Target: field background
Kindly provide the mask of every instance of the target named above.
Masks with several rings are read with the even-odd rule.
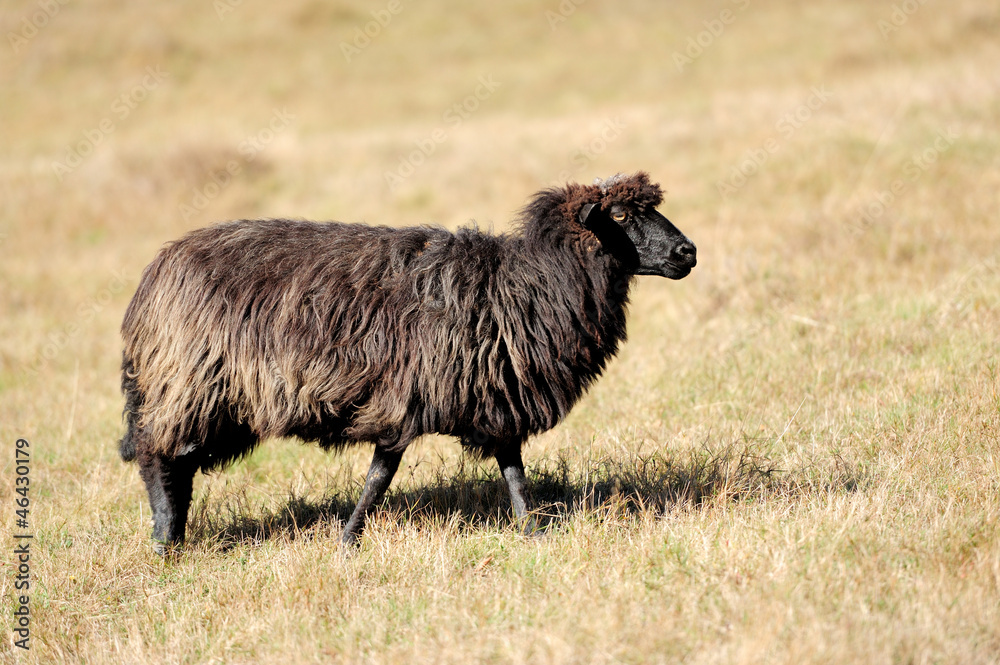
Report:
[[[1000,659],[1000,11],[994,2],[654,2],[650,0],[470,3],[402,0],[390,22],[349,60],[343,49],[386,3],[94,2],[5,2],[0,17],[0,409],[3,662],[44,663],[521,663],[997,663]],[[699,245],[699,266],[682,282],[642,277],[633,295],[629,343],[563,425],[529,442],[525,462],[551,526],[542,538],[523,539],[510,524],[508,500],[492,465],[478,466],[447,439],[428,438],[411,448],[382,510],[352,555],[337,546],[340,526],[359,492],[370,449],[332,457],[292,441],[272,441],[230,471],[197,480],[186,555],[161,561],[149,549],[149,506],[135,466],[120,463],[119,323],[142,270],[160,245],[190,229],[229,218],[283,216],[393,224],[483,225],[502,230],[531,193],[545,186],[644,169],[669,192],[661,209]],[[31,440],[32,649],[11,647],[15,438]],[[445,139],[394,189],[385,180],[438,128]],[[498,84],[457,124],[448,110],[475,94],[482,76]]]

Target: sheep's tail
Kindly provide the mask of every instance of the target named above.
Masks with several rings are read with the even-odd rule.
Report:
[[[136,458],[136,450],[135,443],[133,439],[133,430],[130,425],[129,429],[119,442],[119,453],[122,460],[126,462],[134,461]]]
[[[142,396],[137,384],[132,362],[125,357],[122,367],[122,391],[125,395],[126,402],[123,414],[126,420],[127,427],[125,433],[119,441],[119,453],[122,460],[127,462],[136,460],[136,450],[139,425],[139,414],[142,404]]]

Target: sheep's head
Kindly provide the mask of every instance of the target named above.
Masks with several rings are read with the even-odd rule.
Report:
[[[658,275],[673,279],[680,279],[688,275],[697,262],[695,245],[664,216],[655,209],[662,202],[662,191],[658,184],[650,182],[647,173],[638,172],[630,175],[619,174],[603,180],[597,179],[589,189],[590,200],[580,208],[579,217],[581,224],[595,234],[605,249],[621,261],[630,272],[637,275]]]

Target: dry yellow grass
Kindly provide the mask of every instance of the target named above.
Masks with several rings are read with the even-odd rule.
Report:
[[[169,663],[388,662],[995,663],[1000,661],[1000,82],[1000,9],[985,3],[744,2],[517,2],[475,8],[452,0],[397,5],[387,25],[348,61],[342,46],[390,3],[329,4],[299,0],[277,6],[222,0],[214,4],[7,3],[0,25],[0,437],[6,454],[0,486],[0,535],[10,553],[15,504],[14,440],[32,441],[31,651],[12,647],[15,566],[4,556],[2,662]],[[221,475],[198,479],[187,555],[165,563],[150,553],[147,501],[135,468],[116,459],[120,420],[118,324],[141,270],[160,244],[194,227],[233,217],[288,216],[378,223],[505,224],[539,186],[644,168],[670,192],[662,210],[699,244],[700,265],[684,282],[642,279],[632,306],[629,342],[603,378],[562,426],[532,441],[525,455],[538,495],[554,518],[545,537],[523,540],[511,527],[495,472],[462,458],[454,442],[430,438],[410,449],[384,508],[352,556],[336,545],[340,522],[357,494],[369,450],[332,457],[288,441],[267,442],[253,457]],[[482,76],[499,83],[464,117],[447,113],[477,91]],[[423,161],[393,190],[385,180],[402,162]],[[445,135],[423,159],[410,157],[438,128]]]

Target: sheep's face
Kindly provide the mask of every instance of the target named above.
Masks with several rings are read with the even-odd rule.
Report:
[[[673,279],[680,279],[688,275],[697,262],[696,246],[664,216],[654,209],[646,210],[619,204],[615,204],[605,211],[599,204],[588,204],[581,210],[580,217],[582,223],[596,234],[604,249],[621,261],[628,271],[637,275],[657,275]]]

